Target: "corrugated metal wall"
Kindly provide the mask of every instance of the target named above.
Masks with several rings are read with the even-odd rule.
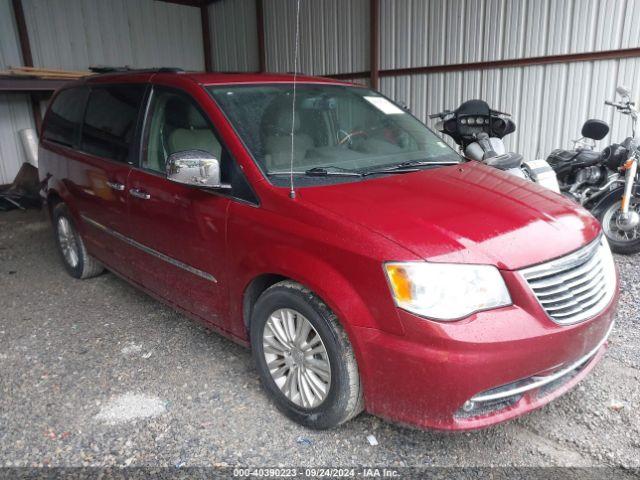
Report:
[[[632,13],[640,9],[640,0],[390,0],[381,0],[381,69],[452,64],[631,48],[640,46],[640,23]],[[570,140],[578,137],[582,123],[589,117],[601,118],[613,124],[610,138],[620,140],[630,133],[628,121],[603,104],[605,99],[614,99],[616,84],[625,84],[640,94],[640,59],[630,59],[562,64],[381,78],[380,90],[392,98],[405,101],[419,118],[426,120],[426,115],[447,108],[455,108],[461,101],[472,98],[483,98],[498,109],[512,113],[518,126],[517,132],[508,137],[508,147],[530,158],[545,156],[554,148],[570,145]]]
[[[135,67],[173,66],[203,71],[204,65],[200,9],[152,0],[23,0],[23,6],[35,66],[68,69],[85,69],[91,65],[127,65]],[[0,184],[10,183],[26,158],[18,135],[19,129],[34,128],[30,101],[27,95],[0,94]],[[22,64],[12,8],[10,0],[0,0],[0,70]]]
[[[386,69],[520,58],[640,47],[640,24],[633,12],[640,12],[640,0],[380,0],[380,68]],[[531,158],[541,156],[577,137],[583,120],[594,116],[612,123],[612,139],[620,140],[629,132],[628,121],[603,105],[605,99],[614,99],[616,85],[623,83],[640,93],[640,58],[380,78],[380,91],[407,104],[424,121],[428,113],[455,106],[465,99],[481,97],[497,108],[513,114],[519,130],[508,139],[509,147]],[[127,64],[135,66],[175,65],[190,69],[204,68],[199,9],[150,0],[23,0],[35,65],[74,69],[85,68],[91,64]],[[369,69],[369,0],[300,0],[300,72],[324,75],[365,71]],[[254,71],[258,66],[255,0],[222,0],[209,6],[213,64],[216,70]],[[268,71],[293,71],[295,0],[264,0],[265,55]],[[0,182],[11,180],[12,173],[22,160],[22,149],[16,138],[18,129],[31,126],[28,100],[23,96],[1,96],[0,101]],[[9,0],[0,0],[0,52],[4,65],[20,63]]]
[[[20,142],[18,132],[24,128],[34,128],[31,112],[30,100],[27,95],[7,94],[0,94],[0,184],[11,183],[25,159],[23,148]],[[22,64],[13,12],[10,0],[0,0],[0,71],[10,66],[17,66]]]
[[[636,47],[640,39],[640,23],[637,18],[640,2],[636,0],[380,0],[381,69],[450,64],[587,52]]]
[[[624,84],[640,93],[640,59],[615,60],[488,70],[481,72],[461,72],[381,78],[380,90],[389,97],[403,101],[410,105],[414,114],[432,126],[433,122],[427,121],[427,114],[437,112],[445,108],[454,108],[463,101],[472,98],[485,98],[494,108],[511,113],[518,126],[515,133],[507,137],[506,142],[509,148],[524,154],[528,158],[542,158],[555,148],[571,146],[570,140],[578,138],[582,124],[587,118],[600,118],[612,125],[612,134],[600,143],[605,146],[607,141],[620,141],[630,134],[629,119],[616,113],[613,108],[604,106],[604,99],[615,99],[615,87],[619,84]]]
[[[209,15],[212,50],[212,65],[214,71],[259,71],[258,42],[256,15],[256,0],[222,0],[209,5]]]
[[[23,0],[24,10],[35,66],[69,69],[85,69],[91,65],[127,65],[137,67],[149,67],[170,66],[201,71],[204,67],[200,12],[198,8],[147,0]]]
[[[307,74],[327,74],[346,73],[367,70],[369,62],[369,0],[300,0],[300,37],[298,70]],[[265,0],[264,7],[265,48],[267,70],[274,72],[294,71],[294,60],[296,5],[296,0]]]
[[[380,69],[389,69],[453,64],[632,48],[640,46],[640,23],[632,12],[640,12],[640,0],[380,0]],[[602,118],[612,124],[611,138],[619,140],[629,133],[628,120],[603,105],[604,99],[614,99],[616,84],[625,84],[640,94],[640,59],[630,59],[574,63],[380,78],[380,90],[389,96],[407,103],[418,117],[427,122],[427,114],[446,108],[454,108],[465,99],[484,98],[496,108],[511,112],[518,126],[518,131],[507,139],[508,147],[531,158],[545,156],[554,148],[570,145],[570,140],[578,137],[582,123],[589,117]],[[300,72],[324,75],[368,70],[369,0],[301,0]],[[268,71],[292,71],[296,0],[265,0],[264,4],[265,42]]]

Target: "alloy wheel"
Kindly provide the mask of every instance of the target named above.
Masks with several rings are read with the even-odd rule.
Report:
[[[274,381],[283,394],[292,402],[299,406],[309,409],[319,406],[327,397],[331,383],[331,368],[326,348],[320,336],[308,319],[298,311],[284,307],[273,312],[266,322],[263,333],[263,349],[267,367]]]
[[[79,259],[79,255],[78,246],[72,225],[65,216],[60,216],[57,221],[57,231],[59,243],[65,260],[69,265],[70,267],[74,268],[78,265]]]

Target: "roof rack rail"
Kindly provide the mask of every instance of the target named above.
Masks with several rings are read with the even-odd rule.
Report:
[[[97,65],[95,66],[90,66],[89,69],[91,72],[98,73],[117,73],[130,72],[151,73],[155,72],[160,73],[182,73],[185,71],[183,69],[175,67],[168,67],[146,68],[133,68],[129,66],[107,66]]]

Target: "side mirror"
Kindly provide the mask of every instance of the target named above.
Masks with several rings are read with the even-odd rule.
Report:
[[[230,185],[221,183],[220,162],[214,155],[202,150],[187,150],[174,153],[169,156],[166,163],[166,169],[167,179],[174,182],[182,184],[200,187],[216,189],[222,189],[231,188]]]
[[[609,131],[609,127],[607,123],[603,121],[595,119],[588,119],[584,124],[581,132],[582,136],[588,138],[599,141],[603,139],[607,135]]]

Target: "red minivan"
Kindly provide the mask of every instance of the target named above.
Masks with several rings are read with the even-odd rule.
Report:
[[[198,74],[164,69],[98,75],[63,88],[54,96],[45,119],[40,146],[40,173],[58,247],[67,271],[76,278],[90,278],[107,269],[160,300],[239,343],[250,346],[262,383],[277,407],[294,420],[311,428],[333,428],[364,410],[390,420],[426,428],[460,430],[484,427],[521,415],[549,402],[578,383],[603,356],[612,327],[618,292],[616,269],[598,222],[582,208],[552,192],[476,162],[465,160],[406,110],[368,88],[322,78],[243,74]]]

